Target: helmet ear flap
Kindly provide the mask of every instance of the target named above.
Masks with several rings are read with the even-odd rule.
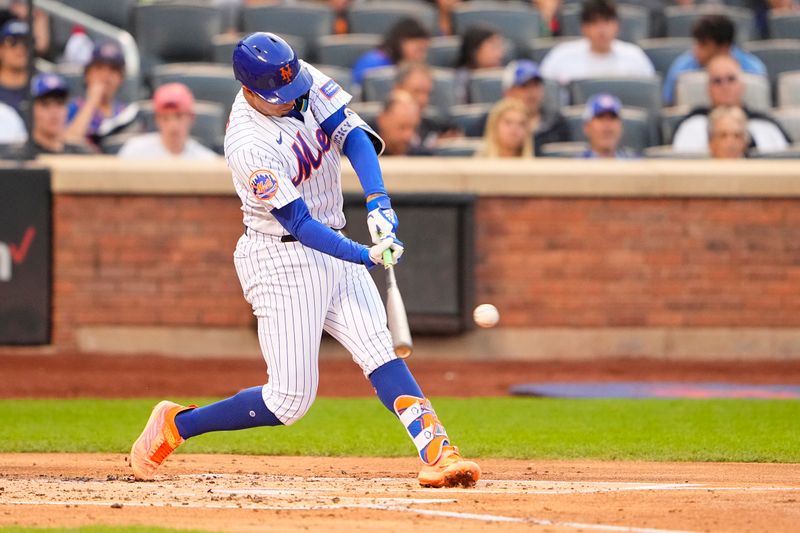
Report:
[[[294,109],[302,113],[307,112],[309,105],[309,92],[307,92],[298,98],[294,102]]]

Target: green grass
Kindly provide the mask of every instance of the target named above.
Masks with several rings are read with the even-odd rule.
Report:
[[[452,438],[469,457],[540,459],[563,459],[584,458],[626,460],[800,462],[800,401],[745,400],[569,400],[518,398],[439,398],[434,403]],[[177,453],[225,453],[275,455],[364,456],[408,456],[415,451],[396,419],[374,399],[342,399],[320,398],[306,417],[292,427],[264,428],[208,434],[191,439]],[[142,427],[155,400],[103,400],[83,399],[75,400],[0,400],[0,452],[103,452],[126,453]]]

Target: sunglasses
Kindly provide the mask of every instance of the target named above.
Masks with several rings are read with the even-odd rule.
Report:
[[[733,83],[739,80],[737,75],[731,74],[725,76],[717,76],[710,78],[710,82],[714,85],[721,85],[725,83]]]
[[[13,47],[20,45],[26,45],[26,38],[22,36],[6,36],[2,41],[3,44]]]

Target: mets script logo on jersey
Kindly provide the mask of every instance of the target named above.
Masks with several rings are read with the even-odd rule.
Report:
[[[309,179],[312,172],[320,167],[323,161],[325,153],[329,151],[331,147],[331,143],[330,139],[320,127],[315,132],[316,141],[321,149],[315,154],[299,131],[296,135],[296,140],[292,145],[292,150],[296,157],[298,164],[298,174],[292,178],[293,185],[297,186],[305,180]]]
[[[283,81],[287,82],[291,81],[292,77],[292,69],[290,65],[286,65],[280,68],[280,74]]]
[[[273,172],[266,169],[262,169],[253,173],[250,178],[250,186],[253,193],[256,197],[265,200],[269,200],[275,197],[278,190],[278,182]]]
[[[320,92],[329,99],[333,97],[341,88],[333,79],[331,79],[320,88]]]

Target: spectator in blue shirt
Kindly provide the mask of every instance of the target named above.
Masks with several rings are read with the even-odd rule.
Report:
[[[133,104],[127,106],[116,99],[117,93],[124,81],[125,69],[125,61],[122,49],[114,42],[109,41],[98,44],[95,48],[90,61],[84,68],[84,80],[86,88],[85,97],[76,99],[69,104],[67,122],[68,122],[67,139],[74,143],[86,142],[98,148],[102,138],[117,132],[131,124],[136,117],[137,107]]]
[[[685,52],[676,58],[670,67],[665,80],[663,90],[663,101],[665,105],[673,105],[677,81],[681,74],[685,72],[703,70],[711,58],[718,55],[730,55],[738,62],[744,72],[767,76],[767,70],[764,64],[754,55],[749,53],[734,45],[735,39],[735,27],[731,19],[724,15],[714,14],[701,17],[693,24],[692,33],[694,40],[693,49]]]
[[[430,32],[415,19],[408,17],[400,20],[391,27],[380,47],[369,51],[362,55],[354,64],[352,72],[353,82],[359,85],[362,83],[364,75],[368,70],[384,66],[397,65],[403,62],[425,62],[431,38]]]
[[[590,97],[586,105],[583,117],[584,121],[584,132],[588,141],[588,145],[585,151],[581,154],[581,158],[588,159],[604,158],[609,159],[628,159],[634,157],[629,152],[619,146],[624,130],[621,118],[622,104],[616,96],[606,93],[599,93]]]
[[[5,23],[0,30],[0,101],[15,109],[19,113],[21,113],[21,105],[28,93],[28,52],[27,41],[29,30],[28,24],[22,21],[12,20]]]

